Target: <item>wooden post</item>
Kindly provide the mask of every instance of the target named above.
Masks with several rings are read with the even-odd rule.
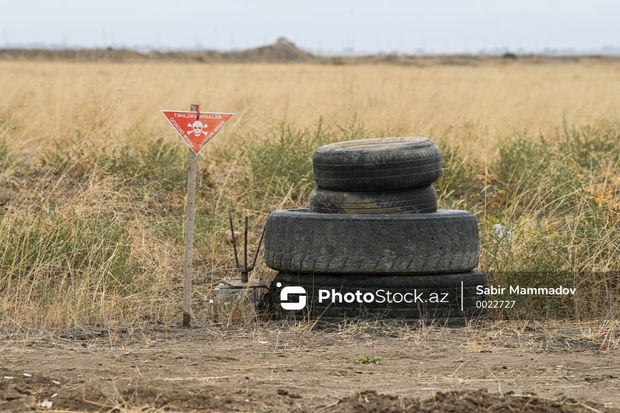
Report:
[[[191,290],[193,262],[193,240],[195,213],[196,172],[196,160],[197,156],[190,148],[188,151],[188,168],[187,191],[185,218],[185,247],[184,270],[183,307],[183,327],[189,327],[191,320]],[[191,104],[191,110],[197,112],[197,119],[199,116],[199,105]]]

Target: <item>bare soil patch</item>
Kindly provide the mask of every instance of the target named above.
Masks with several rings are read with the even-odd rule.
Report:
[[[37,333],[5,335],[0,342],[0,411],[44,410],[81,411],[233,411],[420,412],[520,411],[525,412],[618,412],[620,407],[620,358],[613,337],[594,334],[599,326],[590,327],[560,326],[552,329],[528,324],[512,325],[497,323],[462,328],[391,326],[363,324],[311,330],[279,323],[270,323],[248,328],[194,328],[187,330],[165,326],[134,329],[98,330],[74,330],[59,334]],[[380,357],[380,363],[357,364],[358,359]]]
[[[335,413],[388,412],[396,413],[401,412],[425,413],[440,412],[476,412],[480,411],[499,412],[507,412],[542,413],[553,412],[564,413],[601,411],[602,406],[590,403],[584,403],[568,398],[553,401],[540,398],[533,395],[527,396],[515,396],[510,392],[506,395],[488,393],[485,389],[475,391],[455,391],[444,393],[438,392],[432,397],[420,402],[419,400],[386,395],[380,395],[373,391],[366,391],[353,396],[342,399],[331,411]]]

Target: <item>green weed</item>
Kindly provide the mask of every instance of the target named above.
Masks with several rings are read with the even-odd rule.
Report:
[[[118,177],[119,181],[124,184],[135,187],[147,185],[155,186],[167,191],[184,189],[187,172],[186,160],[183,156],[183,147],[176,142],[169,142],[162,138],[147,142],[144,147],[129,144],[110,152],[103,152],[96,157],[96,162],[98,166],[105,174]]]
[[[447,207],[468,209],[466,207],[480,201],[480,185],[476,180],[476,176],[479,172],[480,166],[475,162],[462,157],[452,148],[445,145],[441,145],[442,165],[442,174],[439,180],[433,184],[437,190],[438,196]]]
[[[363,357],[358,359],[353,362],[356,364],[373,364],[377,365],[381,364],[381,363],[383,359],[379,356],[375,356],[371,358],[369,357]]]
[[[261,140],[258,144],[250,145],[239,155],[246,160],[249,167],[249,173],[243,183],[250,208],[260,210],[268,210],[287,198],[291,200],[293,204],[301,204],[306,201],[311,191],[315,186],[312,173],[312,155],[315,149],[324,144],[340,140],[360,139],[368,136],[368,132],[355,119],[347,124],[327,127],[320,120],[315,130],[305,129],[295,129],[287,125],[282,125],[274,139]]]
[[[131,256],[131,238],[126,228],[114,220],[112,215],[83,218],[73,215],[63,215],[52,212],[33,216],[3,217],[0,223],[0,273],[4,282],[26,279],[36,282],[46,279],[52,284],[67,279],[74,280],[91,277],[98,280],[103,288],[121,291],[127,290],[139,266],[137,261]]]
[[[134,191],[148,187],[168,191],[184,189],[187,172],[186,160],[182,146],[172,142],[167,141],[162,138],[147,142],[141,145],[130,143],[110,149],[85,143],[77,136],[67,145],[58,144],[47,153],[46,158],[52,172],[56,174],[68,173],[79,178],[83,178],[94,173],[115,178],[119,184],[125,186]]]
[[[606,129],[588,128],[567,131],[561,139],[532,141],[519,138],[506,142],[500,149],[500,157],[491,169],[483,218],[480,222],[482,257],[482,269],[490,272],[490,282],[508,285],[547,286],[576,286],[579,292],[576,297],[545,299],[518,296],[518,306],[523,313],[549,316],[594,314],[607,307],[601,303],[611,303],[618,288],[620,229],[618,217],[620,210],[620,185],[617,143],[620,139],[617,128],[613,126]],[[511,233],[510,237],[500,235],[495,225],[501,225]]]

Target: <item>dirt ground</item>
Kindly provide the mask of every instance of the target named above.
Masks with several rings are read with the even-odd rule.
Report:
[[[199,326],[188,329],[165,325],[145,327],[66,331],[62,333],[30,332],[0,333],[0,411],[22,411],[26,410],[61,411],[109,410],[124,411],[235,411],[414,412],[518,411],[527,412],[620,412],[620,357],[616,335],[617,323],[547,325],[531,323],[488,322],[464,327],[385,325],[378,323],[364,323],[309,329],[307,325],[289,325],[274,322],[247,327],[227,327]]]

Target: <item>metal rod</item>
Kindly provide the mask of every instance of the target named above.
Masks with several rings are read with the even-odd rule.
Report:
[[[248,265],[248,244],[249,220],[247,216],[245,217],[243,254],[243,265],[239,265],[238,251],[236,245],[236,240],[232,216],[232,214],[229,210],[228,214],[231,233],[233,237],[232,241],[235,258],[236,269],[241,273],[241,281],[244,283],[248,283],[249,279],[249,274],[255,267],[259,252],[261,248],[265,233],[266,227],[264,226],[259,239],[258,245],[253,258],[251,265]]]
[[[254,257],[253,262],[250,268],[253,270],[255,266],[256,261],[260,250],[264,235],[265,234],[266,226],[264,226],[260,237],[256,252]]]
[[[185,227],[185,249],[184,272],[183,307],[183,326],[188,327],[191,321],[191,289],[192,277],[193,255],[193,238],[194,226],[196,177],[196,156],[190,148],[188,151],[188,160],[189,168],[187,184],[186,216]]]
[[[201,107],[197,104],[192,104],[190,110],[196,112],[196,120],[199,120],[200,112],[199,107]]]
[[[245,219],[244,240],[244,269],[242,273],[242,282],[248,282],[248,269],[247,260],[248,256],[247,255],[248,233],[248,218],[246,215]]]
[[[237,251],[236,244],[236,240],[234,228],[232,219],[232,215],[230,211],[229,210],[228,216],[229,214],[229,219],[231,231],[231,234],[233,246],[234,251],[236,268],[239,268],[238,256]]]

